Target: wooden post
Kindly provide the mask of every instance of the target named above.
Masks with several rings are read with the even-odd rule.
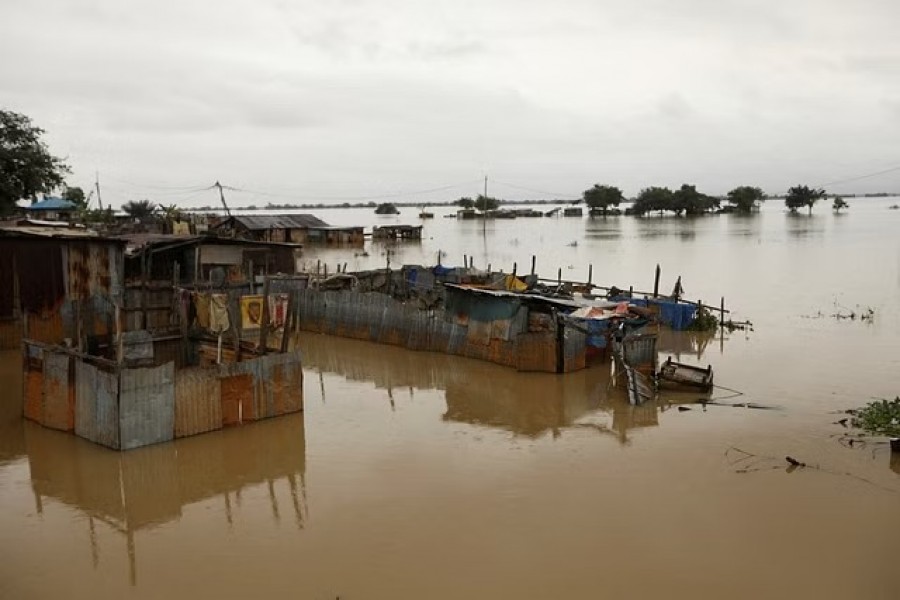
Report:
[[[661,272],[660,266],[658,263],[656,266],[654,283],[653,294],[654,298],[658,297],[659,287],[660,276]]]
[[[515,278],[517,273],[517,264],[518,263],[514,262],[512,270],[512,274],[513,278]]]
[[[269,276],[264,277],[262,295],[263,293],[262,308],[262,321],[260,327],[260,348],[261,354],[265,355],[268,349],[267,346],[267,339],[269,319],[268,307],[269,285]],[[325,268],[327,275],[327,264]]]
[[[588,288],[592,288],[592,264],[589,264],[588,281],[587,280]]]
[[[468,256],[465,254],[464,253],[463,267],[466,268],[468,264]]]
[[[469,259],[469,269],[474,268],[474,257],[470,256]]]
[[[630,286],[629,289],[629,298],[633,298],[633,286]]]
[[[199,245],[195,247],[194,266],[194,272],[193,283],[196,285],[199,280],[200,282],[201,274],[201,270],[200,249]]]
[[[254,264],[252,259],[248,261],[248,278],[250,290],[249,291],[250,295],[255,294],[255,285]]]
[[[561,286],[562,282],[561,275],[561,268],[562,267],[558,268],[558,287]]]
[[[725,301],[724,297],[725,296],[721,297],[720,308],[720,326],[724,328],[724,324],[725,320],[724,318],[725,312]]]
[[[123,336],[122,309],[117,303],[115,306],[115,322],[116,344],[116,362],[119,366],[123,363],[124,357]]]
[[[536,255],[532,255],[531,266],[531,275],[535,275],[536,261]]]
[[[288,304],[286,308],[285,321],[283,328],[280,351],[282,353],[286,353],[288,349],[288,344],[293,320],[294,300],[294,291],[292,290],[288,295]]]

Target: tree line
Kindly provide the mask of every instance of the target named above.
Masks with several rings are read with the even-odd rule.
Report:
[[[38,194],[48,194],[61,189],[63,197],[73,203],[86,220],[106,220],[112,218],[112,211],[90,211],[89,199],[80,188],[67,186],[64,178],[72,171],[63,159],[53,156],[42,139],[44,130],[34,125],[29,117],[12,111],[0,110],[0,215],[14,211],[20,199],[37,199]],[[724,212],[751,213],[756,210],[767,197],[759,187],[745,185],[734,188],[724,197],[727,206],[721,206],[723,199],[699,192],[694,185],[684,184],[674,191],[666,187],[650,187],[642,189],[625,213],[639,216],[656,213],[672,213],[676,215],[699,215],[715,211]],[[610,185],[595,184],[574,203],[584,202],[591,209],[605,215],[618,213],[618,206],[626,200],[620,188]],[[825,190],[802,185],[789,188],[784,200],[785,205],[792,214],[805,207],[811,213],[814,205],[827,195]],[[170,214],[175,212],[175,207],[155,206],[148,200],[126,202],[122,210],[136,218],[147,217],[158,211]],[[498,209],[502,200],[479,194],[476,198],[464,197],[454,202],[461,207],[486,211]],[[837,212],[849,206],[843,198],[836,196],[831,207]]]

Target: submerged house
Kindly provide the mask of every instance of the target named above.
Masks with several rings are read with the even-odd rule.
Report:
[[[237,215],[231,216],[214,226],[212,230],[221,235],[258,241],[327,245],[332,246],[362,246],[364,242],[363,226],[340,227],[332,226],[311,214],[285,214],[283,215]]]
[[[480,359],[526,371],[565,373],[585,368],[586,337],[583,332],[568,325],[561,315],[578,307],[568,300],[532,294],[523,294],[479,287],[487,275],[473,277],[465,270],[405,266],[400,270],[392,271],[388,269],[344,275],[341,280],[349,285],[343,289],[307,289],[297,293],[299,325],[301,329],[405,347],[409,349],[431,351]]]
[[[23,416],[51,428],[66,431],[110,448],[129,449],[302,409],[302,374],[299,353],[291,351],[287,342],[292,320],[260,318],[250,335],[244,335],[238,320],[243,294],[225,279],[183,285],[177,272],[164,282],[153,278],[151,246],[127,259],[128,239],[103,237],[88,231],[3,229],[0,235],[0,311],[20,327],[23,356]],[[204,262],[201,241],[190,239],[169,242],[193,249],[200,271],[216,262]],[[139,256],[141,286],[137,294],[132,286],[134,269],[125,265]],[[225,335],[232,341],[233,352],[221,351]],[[153,294],[168,287],[167,302]],[[266,301],[261,301],[262,315],[269,315]],[[264,279],[264,289],[270,289],[269,277]]]

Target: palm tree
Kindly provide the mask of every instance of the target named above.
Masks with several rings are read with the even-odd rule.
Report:
[[[149,200],[131,201],[127,202],[122,205],[122,210],[130,217],[137,220],[144,220],[154,215],[158,207]]]

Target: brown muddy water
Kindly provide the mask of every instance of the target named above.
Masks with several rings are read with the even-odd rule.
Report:
[[[661,338],[661,355],[715,367],[719,402],[764,404],[769,410],[694,404],[695,395],[674,395],[644,407],[629,407],[600,367],[569,375],[525,374],[482,362],[310,334],[300,336],[305,372],[305,413],[120,454],[21,420],[18,352],[0,355],[0,598],[560,598],[900,598],[900,465],[877,439],[855,448],[846,448],[836,412],[900,392],[900,212],[886,209],[897,200],[859,200],[841,217],[820,206],[812,217],[788,217],[774,203],[752,218],[656,219],[543,219],[480,223],[437,218],[427,223],[422,244],[392,248],[392,264],[431,262],[442,249],[446,264],[461,263],[464,252],[480,263],[528,265],[537,253],[539,271],[584,279],[591,263],[597,283],[649,287],[658,261],[668,288],[680,273],[689,297],[715,302],[721,294],[756,330],[711,337],[669,333]],[[366,257],[329,251],[319,258],[360,268],[383,264],[385,247],[372,245]],[[367,211],[323,211],[322,218],[335,224],[376,222]],[[836,319],[831,314],[872,307],[874,323]],[[793,456],[811,466],[791,469],[783,457]],[[396,221],[415,222],[410,208]]]

